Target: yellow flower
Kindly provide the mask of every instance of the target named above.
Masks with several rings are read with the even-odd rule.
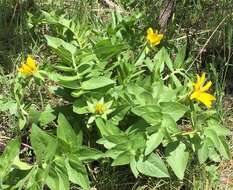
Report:
[[[36,73],[38,69],[36,65],[36,62],[29,54],[25,63],[22,63],[21,67],[18,69],[19,72],[26,75],[32,75]]]
[[[208,107],[209,109],[212,105],[212,101],[216,100],[215,99],[215,97],[208,93],[206,91],[211,87],[212,83],[211,81],[207,82],[208,83],[204,85],[205,81],[205,74],[204,72],[201,76],[197,75],[197,82],[193,84],[194,86],[194,90],[191,95],[190,97],[191,101],[193,99],[202,103]]]
[[[103,104],[105,103],[97,102],[95,105],[95,112],[96,114],[100,114],[100,115],[104,114],[107,109],[105,105]]]
[[[156,29],[155,33],[152,28],[149,28],[147,31],[147,39],[150,43],[152,46],[156,46],[156,45],[160,44],[160,42],[163,38],[163,34],[158,34],[158,32]]]

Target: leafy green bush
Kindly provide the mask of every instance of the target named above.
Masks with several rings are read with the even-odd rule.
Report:
[[[221,125],[216,113],[211,107],[215,97],[206,92],[211,86],[211,82],[205,84],[205,74],[197,75],[197,82],[194,83],[191,75],[185,71],[185,46],[178,49],[175,57],[170,55],[176,51],[165,46],[162,40],[163,36],[149,29],[146,44],[145,31],[135,31],[133,27],[140,21],[140,15],[135,15],[123,18],[117,13],[112,12],[112,22],[100,31],[54,14],[43,12],[41,18],[35,22],[39,24],[46,23],[52,28],[53,33],[45,36],[48,48],[56,54],[56,58],[44,61],[44,65],[38,64],[31,56],[20,66],[14,91],[18,108],[19,126],[21,130],[29,134],[30,145],[27,157],[32,159],[28,161],[20,158],[21,138],[14,139],[9,144],[1,157],[0,168],[1,189],[40,189],[44,187],[48,187],[53,190],[68,190],[71,184],[79,185],[84,189],[90,189],[91,185],[86,167],[94,160],[102,160],[111,161],[113,166],[128,165],[135,177],[142,175],[160,178],[168,178],[173,172],[181,181],[184,177],[186,169],[193,160],[197,158],[200,165],[209,160],[211,164],[222,159],[229,159],[229,149],[225,139],[230,132]],[[39,87],[49,83],[49,91],[62,101],[62,105],[51,106],[47,105],[43,112],[39,112],[30,105],[25,105],[23,90],[35,82]]]

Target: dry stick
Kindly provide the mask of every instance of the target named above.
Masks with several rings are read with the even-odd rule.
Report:
[[[113,2],[109,0],[103,0],[109,7],[115,9],[120,12],[124,12],[122,8],[120,6]]]
[[[186,71],[186,73],[189,71],[195,62],[201,54],[206,46],[207,46],[210,40],[216,32],[218,29],[224,22],[228,16],[228,14],[218,25],[210,36],[207,40],[206,42],[201,49],[198,54],[195,58],[193,62],[191,63],[189,67]]]

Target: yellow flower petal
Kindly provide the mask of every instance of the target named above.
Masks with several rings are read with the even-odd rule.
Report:
[[[193,92],[190,97],[191,100],[197,98],[199,96],[199,92]]]
[[[28,66],[29,65],[23,64],[20,69],[20,72],[21,70],[23,74],[32,74],[33,73],[32,69]]]
[[[203,72],[201,76],[200,81],[201,86],[204,84],[205,80],[205,73]]]
[[[22,63],[21,67],[18,69],[19,72],[26,75],[33,75],[36,71],[37,73],[37,69],[36,62],[32,57],[32,56],[29,55],[27,58],[26,63]]]
[[[210,94],[203,92],[199,94],[200,95],[195,98],[195,99],[201,102],[209,108],[212,106],[212,101],[215,100],[215,97]]]
[[[197,81],[194,85],[194,87],[196,91],[199,90],[202,85],[201,81],[201,77],[197,74]]]
[[[203,72],[201,76],[197,75],[197,79],[196,83],[192,84],[194,85],[194,91],[191,93],[190,98],[191,100],[195,99],[195,100],[200,102],[207,106],[209,109],[212,105],[212,103],[215,99],[215,97],[208,93],[205,92],[211,87],[212,83],[210,80],[205,86],[204,84],[206,79],[205,74]]]
[[[202,87],[201,88],[201,92],[205,92],[205,91],[209,90],[210,86],[211,88],[212,82],[210,80],[207,84]]]
[[[153,34],[154,33],[152,28],[150,28],[152,27],[148,28],[147,33],[149,35]]]
[[[33,71],[36,70],[36,63],[34,59],[29,55],[27,59],[26,63]]]

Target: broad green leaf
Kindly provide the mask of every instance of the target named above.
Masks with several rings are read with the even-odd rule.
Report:
[[[181,132],[181,130],[177,125],[175,121],[171,116],[167,114],[163,114],[162,119],[161,128],[166,129],[166,130],[169,134],[173,134],[176,133]]]
[[[69,178],[69,179],[72,183],[80,185],[83,189],[85,189],[89,190],[90,188],[90,184],[87,173],[85,166],[82,163],[77,156],[78,155],[72,155],[70,154],[66,160],[65,165],[66,166]]]
[[[131,152],[134,152],[134,154],[138,153],[138,150],[140,150],[142,154],[142,150],[144,153],[144,150],[146,146],[146,136],[144,132],[134,132],[136,133],[129,134],[129,140],[128,145],[129,143]]]
[[[156,82],[152,84],[152,95],[154,100],[156,104],[162,102],[175,102],[177,98],[177,90],[170,87],[165,86],[163,82],[159,81],[160,82]]]
[[[48,186],[51,190],[69,190],[69,180],[67,176],[63,171],[58,168],[54,166],[54,164],[52,165],[55,167],[51,167],[50,172],[49,170],[49,175],[47,176],[46,181],[45,181]]]
[[[138,161],[137,164],[137,168],[139,172],[143,174],[148,176],[161,178],[164,177],[169,177],[169,174],[165,165],[163,161],[157,154],[151,153],[148,157],[148,158],[143,161]]]
[[[22,170],[28,170],[32,168],[34,166],[27,164],[29,163],[23,162],[19,159],[19,156],[16,156],[14,161],[12,165],[12,167]]]
[[[149,136],[147,141],[146,144],[145,155],[148,155],[158,147],[162,141],[164,136],[162,129],[159,129],[157,132]]]
[[[62,140],[69,145],[70,145],[70,148],[72,148],[76,146],[77,146],[77,137],[75,133],[75,132],[72,127],[63,114],[60,113],[58,117],[58,122],[57,133],[57,137]]]
[[[124,143],[116,145],[107,151],[105,152],[104,156],[107,157],[111,157],[112,159],[116,159],[118,156],[124,152],[127,152],[130,148],[130,144],[127,142]]]
[[[54,37],[46,35],[45,34],[46,41],[47,39],[48,46],[52,47],[57,53],[57,54],[61,56],[67,65],[71,65],[73,61],[72,59],[72,55],[73,57],[77,51],[77,48],[73,45],[70,43],[65,42],[65,41],[59,38]]]
[[[176,121],[178,121],[188,110],[188,108],[180,103],[176,102],[160,102],[160,106],[163,114],[164,113],[168,114]]]
[[[59,81],[69,82],[73,81],[77,81],[80,77],[79,75],[71,76],[67,76],[59,75],[57,76]]]
[[[215,131],[209,128],[205,128],[204,131],[205,136],[210,139],[211,139],[212,142],[217,149],[219,149],[220,145],[220,141]]]
[[[77,151],[74,152],[77,153],[78,156],[81,161],[87,161],[96,160],[100,159],[103,155],[104,154],[100,151],[93,148],[90,148],[86,146],[80,146]]]
[[[56,117],[56,116],[53,112],[55,111],[49,106],[51,105],[47,105],[45,109],[45,111],[41,112],[38,120],[41,126],[44,126],[48,124],[57,118]]]
[[[107,136],[105,138],[110,142],[116,144],[120,144],[126,142],[130,141],[129,140],[128,136],[125,134],[121,134],[117,135],[113,135]]]
[[[165,52],[165,63],[171,72],[175,71],[174,70],[173,65],[173,63],[171,59],[170,56],[166,50]]]
[[[156,75],[159,73],[163,72],[164,68],[165,58],[165,50],[166,52],[165,48],[163,48],[157,53],[156,54],[153,59],[154,63],[154,67]],[[158,75],[157,79],[159,77]]]
[[[83,82],[81,85],[81,88],[84,90],[92,90],[104,87],[110,85],[115,84],[115,81],[112,80],[108,78],[103,76],[98,76],[100,77],[95,77]]]
[[[116,166],[129,164],[132,160],[134,156],[130,151],[126,151],[122,153],[117,156],[114,160],[112,164],[112,166]]]
[[[225,137],[220,136],[222,137],[219,137],[220,142],[220,146],[218,150],[219,150],[220,153],[223,157],[224,158],[229,160],[230,158],[230,150],[228,145],[225,139],[223,138]]]
[[[80,87],[81,89],[80,82],[76,80],[72,81],[65,81],[61,80],[57,82],[62,86],[66,88],[73,89],[81,90]]]
[[[207,122],[209,128],[210,128],[214,131],[215,131],[218,136],[225,136],[230,135],[230,130],[221,125],[217,120],[213,119],[209,119]]]
[[[175,59],[174,64],[175,69],[179,69],[184,67],[184,64],[186,52],[186,48],[187,44],[185,44],[185,45],[179,48],[178,51],[178,52]]]
[[[122,121],[125,117],[128,112],[129,112],[130,108],[129,106],[123,105],[124,106],[120,106],[112,113],[113,117],[111,117],[110,121],[113,125],[118,126],[120,121]]]
[[[45,35],[45,37],[49,46],[55,49],[59,50],[60,54],[62,52],[60,52],[62,49],[63,48],[69,52],[74,55],[77,51],[77,49],[73,44],[65,42],[65,41],[59,38],[54,37],[47,35]]]
[[[94,51],[97,57],[101,60],[107,60],[113,56],[118,54],[123,51],[124,45],[122,44],[112,44],[110,40],[101,40],[103,41],[99,41],[94,48]]]
[[[209,153],[208,149],[208,145],[206,141],[204,139],[198,150],[198,157],[200,164],[203,164],[208,158]]]
[[[184,172],[185,172],[189,157],[189,153],[186,148],[186,146],[184,143],[180,142],[175,142],[168,144],[168,145],[165,150],[166,156],[167,161],[168,163],[171,167],[173,171],[176,175],[178,178],[182,180],[184,176]]]
[[[136,178],[138,177],[139,173],[138,169],[137,168],[137,163],[135,159],[136,158],[133,158],[130,163],[130,167],[132,172]]]
[[[208,149],[209,153],[208,157],[209,155],[209,159],[215,162],[220,162],[221,160],[220,156],[217,152],[214,146],[209,146]]]
[[[34,166],[36,167],[32,167],[30,170],[26,171],[23,171],[20,167],[20,170],[12,170],[11,174],[10,172],[10,178],[9,176],[10,182],[11,190],[28,189],[35,190],[40,190],[41,188],[40,182],[36,179],[38,172],[38,167]],[[25,173],[23,174],[22,175],[22,171]]]
[[[19,139],[12,139],[7,145],[3,153],[0,157],[0,179],[3,179],[7,173],[8,173],[10,169],[12,164],[13,164],[15,159],[18,155],[20,150],[20,143]]]
[[[36,155],[36,159],[38,163],[46,162],[52,160],[55,154],[55,153],[57,146],[57,140],[51,136],[34,124],[32,126],[30,138],[33,150]]]
[[[90,112],[86,103],[84,99],[82,98],[80,98],[76,100],[75,101],[73,104],[73,111],[76,113],[81,114],[85,114]]]
[[[47,23],[52,24],[56,24],[58,21],[58,19],[56,15],[48,13],[48,12],[41,10],[40,9],[41,13],[41,14],[44,18]]]
[[[158,106],[154,105],[148,105],[144,106],[140,106],[134,107],[131,111],[135,114],[142,118],[147,122],[152,125],[156,125],[160,123],[161,121],[162,113],[161,115],[161,110]]]
[[[97,126],[102,136],[107,136],[116,135],[120,134],[120,130],[117,126],[113,125],[110,121],[106,120],[108,121],[104,121],[102,118],[98,118],[94,121],[96,122],[96,126]]]

